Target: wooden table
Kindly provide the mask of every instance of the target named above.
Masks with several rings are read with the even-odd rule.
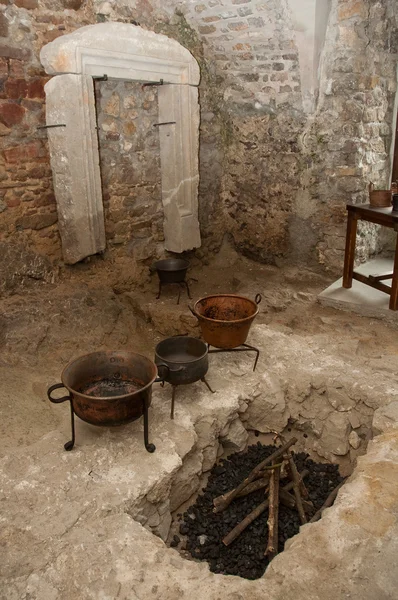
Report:
[[[362,220],[392,228],[398,233],[398,212],[393,212],[391,208],[377,208],[366,204],[359,205],[347,204],[348,215],[344,266],[343,279],[343,288],[352,288],[352,280],[354,279],[390,295],[389,309],[394,310],[398,310],[398,234],[396,243],[394,265],[392,274],[377,276],[366,276],[354,271],[354,264],[356,240],[357,224],[358,220]],[[392,283],[391,287],[381,282],[388,279],[392,279]]]

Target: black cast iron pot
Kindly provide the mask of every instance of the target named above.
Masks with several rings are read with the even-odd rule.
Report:
[[[193,383],[204,378],[208,370],[208,351],[207,346],[202,340],[187,336],[176,336],[165,339],[156,346],[155,353],[155,362],[159,369],[163,365],[169,368],[160,371],[165,381],[175,386]]]
[[[153,264],[153,268],[156,269],[159,279],[161,283],[180,283],[185,281],[186,273],[189,266],[189,262],[183,259],[171,258],[158,261]]]

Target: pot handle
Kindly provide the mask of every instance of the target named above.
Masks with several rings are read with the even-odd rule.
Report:
[[[159,367],[163,367],[167,369],[167,375],[166,373],[167,378],[170,373],[176,373],[181,372],[186,370],[186,367],[182,366],[182,365],[175,369],[169,369],[171,368],[167,365],[163,363],[159,363],[157,366],[159,369]],[[166,378],[165,379],[165,376],[161,377],[156,377],[155,382],[164,382]]]
[[[165,367],[163,368],[167,369],[167,375],[169,374],[170,370],[170,368],[165,364],[161,363],[157,365],[158,371],[158,376],[155,380],[155,382],[160,382],[164,383],[165,379],[165,376],[161,377],[160,375],[159,377],[159,367]]]
[[[53,385],[48,388],[47,393],[49,399],[52,403],[56,403],[56,404],[71,400],[71,395],[64,396],[60,398],[53,398],[51,395],[52,392],[57,389],[64,388],[66,389],[63,383],[59,383],[54,385]]]
[[[192,308],[189,304],[188,307],[189,309],[193,315],[194,316],[197,318],[198,318],[198,315],[194,309],[195,308]]]
[[[258,293],[255,297],[255,301],[257,305],[262,301],[262,297],[261,294]]]

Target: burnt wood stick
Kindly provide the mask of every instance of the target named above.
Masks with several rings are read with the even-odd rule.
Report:
[[[278,466],[282,466],[283,463],[278,463],[280,464],[268,467],[265,467],[264,471],[260,471],[257,475],[261,478],[257,479],[250,484],[245,487],[236,497],[243,497],[268,485],[269,480],[272,469]],[[234,490],[230,491],[213,499],[213,505],[217,506],[224,503],[229,494]]]
[[[253,482],[244,488],[237,496],[237,498],[243,497],[260,489],[266,488],[269,482],[269,477],[259,479]],[[285,506],[289,508],[296,508],[296,501],[294,496],[280,488],[279,492],[280,502]],[[311,513],[314,508],[313,503],[302,499],[303,508],[306,513]],[[218,499],[216,498],[214,501]]]
[[[249,494],[262,488],[264,488],[268,486],[270,478],[269,477],[262,478],[252,482],[252,483],[246,486],[236,497],[243,497]]]
[[[293,437],[290,441],[285,444],[275,451],[272,455],[265,459],[254,468],[245,480],[243,480],[239,486],[227,494],[223,503],[218,504],[213,510],[216,513],[220,512],[225,509],[238,494],[250,483],[256,478],[256,475],[268,465],[273,463],[280,457],[284,455],[289,448],[297,442],[297,438]]]
[[[298,482],[299,487],[301,494],[302,498],[308,498],[309,496],[308,492],[304,483],[302,479],[299,475],[298,471],[291,452],[289,452],[288,457],[289,466],[294,474],[294,480]]]
[[[269,514],[267,523],[268,525],[268,537],[266,549],[264,555],[269,557],[270,561],[278,552],[278,525],[279,501],[280,466],[272,471],[270,479],[269,494]]]
[[[225,546],[229,546],[255,519],[266,510],[269,504],[269,500],[267,499],[258,506],[250,513],[237,525],[226,535],[222,541]],[[293,488],[293,482],[290,482],[281,489],[288,492]],[[303,478],[308,475],[309,471],[305,470],[300,474]]]
[[[296,502],[296,508],[298,512],[301,524],[307,523],[307,519],[304,510],[301,496],[300,491],[299,481],[299,477],[297,469],[292,469],[290,463],[289,459],[289,474],[291,478],[293,485],[293,490]]]
[[[332,505],[338,493],[338,492],[345,482],[345,478],[329,495],[326,500],[322,506],[314,515],[309,522],[312,523],[318,521],[321,517],[324,510]]]
[[[291,493],[287,492],[280,488],[279,494],[280,498],[280,503],[289,508],[296,508],[296,502],[295,498]],[[305,500],[302,500],[303,507],[305,512],[308,513],[312,512],[314,509],[313,503]]]
[[[308,498],[309,496],[308,492],[304,483],[300,477],[298,473],[297,468],[295,464],[293,454],[290,449],[284,458],[287,460],[292,470],[295,475],[295,480],[297,480],[299,484],[300,491],[303,498]],[[275,431],[276,438],[279,438],[283,445],[286,443],[286,438],[281,434]]]

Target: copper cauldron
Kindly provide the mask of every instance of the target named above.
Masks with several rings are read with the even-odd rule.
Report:
[[[48,397],[52,403],[61,403],[70,400],[72,432],[72,440],[64,445],[66,450],[71,450],[75,442],[74,414],[84,421],[94,425],[111,426],[124,424],[134,421],[144,414],[144,440],[146,449],[150,452],[155,451],[155,446],[148,443],[148,409],[151,403],[152,385],[155,381],[163,381],[163,378],[157,378],[157,366],[149,359],[137,353],[125,351],[111,352],[103,351],[84,355],[70,362],[64,369],[61,375],[62,382],[51,386],[47,392]],[[69,394],[60,398],[51,396],[55,389],[66,388]],[[169,367],[162,365],[167,371]]]
[[[203,338],[208,344],[217,348],[231,349],[239,346],[245,343],[249,332],[250,327],[259,310],[258,305],[261,301],[261,295],[257,294],[254,301],[242,296],[230,294],[220,294],[203,297],[195,303],[194,307],[190,309],[199,322]]]

